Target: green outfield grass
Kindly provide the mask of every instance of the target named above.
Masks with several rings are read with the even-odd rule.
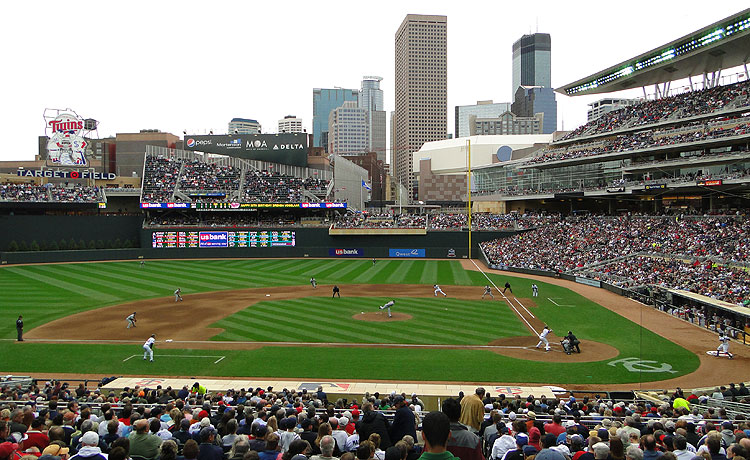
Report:
[[[477,301],[397,297],[397,310],[414,316],[408,323],[363,323],[350,317],[361,311],[373,311],[386,300],[381,292],[372,292],[378,297],[333,299],[316,297],[284,301],[265,301],[213,324],[226,331],[213,338],[218,341],[278,341],[440,344],[485,344],[496,338],[531,334],[503,302],[479,301],[486,278],[479,272],[465,271],[458,261],[382,260],[373,266],[371,260],[278,260],[148,261],[144,269],[134,262],[13,266],[0,268],[0,287],[4,292],[0,317],[0,338],[14,339],[16,315],[23,313],[27,331],[43,323],[78,312],[139,299],[169,296],[178,285],[185,295],[198,292],[284,285],[309,287],[308,280],[313,275],[320,284],[406,284],[477,285]],[[112,345],[49,345],[29,343],[3,345],[1,372],[76,372],[105,374],[196,375],[309,378],[585,383],[618,383],[663,380],[695,371],[699,363],[698,356],[564,288],[539,282],[540,293],[533,313],[562,335],[570,328],[581,338],[610,344],[620,350],[620,357],[652,361],[655,368],[666,362],[674,372],[630,372],[621,364],[610,366],[607,361],[577,364],[532,362],[505,357],[489,351],[304,347],[269,347],[245,351],[203,350],[157,350],[157,363],[143,363],[139,356],[122,361],[141,352],[140,346]],[[499,287],[509,279],[518,298],[531,298],[530,280],[508,275],[489,275]],[[163,355],[208,356],[189,359]],[[226,357],[214,365],[213,355]]]

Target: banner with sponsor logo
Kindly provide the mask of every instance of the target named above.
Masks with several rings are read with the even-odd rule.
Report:
[[[185,136],[184,143],[185,150],[212,153],[247,159],[307,167],[308,137],[306,133],[284,133],[282,134],[248,134],[226,135],[201,135]]]
[[[587,285],[600,288],[601,287],[601,283],[599,280],[595,280],[583,277],[576,277],[575,279],[576,283]]]
[[[395,249],[389,248],[389,257],[398,258],[422,258],[426,257],[426,250],[422,248],[423,249]]]
[[[329,256],[334,257],[358,257],[364,255],[364,251],[360,248],[333,248],[329,250]]]
[[[226,231],[222,232],[215,232],[203,231],[199,233],[199,248],[214,247],[228,247],[228,236]]]
[[[652,190],[665,189],[667,188],[667,184],[663,183],[659,184],[647,184],[644,186],[644,190]]]
[[[106,180],[115,180],[117,177],[115,173],[103,173],[87,170],[80,171],[76,170],[59,170],[55,169],[35,170],[20,169],[16,171],[17,176],[26,177],[35,177],[71,179],[83,179]]]
[[[719,179],[715,180],[701,180],[697,181],[697,185],[700,186],[718,186],[723,185],[723,180]]]
[[[185,203],[155,203],[141,202],[139,206],[143,209],[158,208],[193,208],[199,211],[230,211],[253,210],[271,208],[295,208],[312,209],[335,208],[347,209],[347,203],[333,202],[305,203],[237,203],[207,202]],[[222,191],[215,194],[209,192],[198,195],[189,194],[200,199],[200,196],[218,196],[225,195]]]

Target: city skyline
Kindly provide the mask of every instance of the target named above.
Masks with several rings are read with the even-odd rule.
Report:
[[[0,123],[14,139],[14,148],[0,151],[0,160],[30,160],[37,152],[37,136],[44,134],[44,108],[68,108],[99,121],[99,137],[154,128],[175,134],[224,131],[231,117],[252,117],[269,131],[289,112],[300,116],[308,133],[312,132],[312,106],[309,95],[313,88],[358,87],[363,75],[381,75],[386,112],[393,112],[395,95],[393,35],[406,14],[446,15],[449,21],[447,131],[453,135],[454,107],[482,100],[511,101],[512,43],[525,33],[544,32],[553,36],[552,87],[557,87],[644,52],[743,9],[742,3],[730,2],[708,8],[691,8],[689,3],[668,0],[661,6],[667,19],[641,14],[651,3],[636,0],[613,16],[593,2],[580,2],[573,6],[542,0],[531,15],[522,5],[478,4],[473,9],[447,2],[412,1],[385,9],[367,9],[368,22],[345,21],[360,8],[340,1],[313,5],[293,1],[280,5],[251,5],[229,1],[210,7],[194,2],[135,2],[126,9],[82,3],[77,7],[53,2],[15,3],[8,8],[8,20],[0,35],[6,43],[20,43],[0,51],[8,72],[1,90],[5,104]],[[602,96],[571,98],[558,95],[558,128],[572,129],[586,121],[587,105]],[[243,54],[224,44],[235,41],[261,43]],[[615,97],[639,97],[641,90],[613,93]],[[278,51],[292,41],[299,52]],[[72,47],[64,51],[53,45],[63,40]],[[133,23],[149,33],[133,33]],[[490,53],[480,44],[493,43]]]

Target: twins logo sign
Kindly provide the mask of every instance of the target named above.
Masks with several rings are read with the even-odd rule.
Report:
[[[227,232],[199,232],[199,248],[218,247],[228,247],[228,239]]]

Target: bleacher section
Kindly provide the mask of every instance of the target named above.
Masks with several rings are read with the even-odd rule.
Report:
[[[96,187],[85,186],[76,184],[47,184],[43,185],[23,184],[4,183],[0,185],[0,201],[31,202],[62,203],[95,203],[102,200],[102,196],[100,190]]]

